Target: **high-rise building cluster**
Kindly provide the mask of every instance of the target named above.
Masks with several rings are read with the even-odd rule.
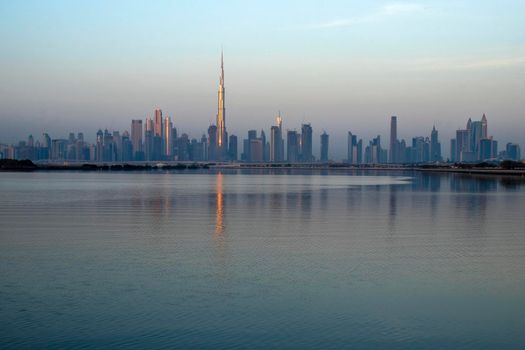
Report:
[[[70,133],[68,139],[53,139],[45,132],[41,141],[36,141],[32,135],[15,145],[0,144],[0,158],[59,161],[96,162],[166,161],[204,161],[219,162],[240,161],[254,163],[260,162],[273,163],[311,163],[316,161],[313,152],[313,129],[310,123],[301,124],[300,132],[294,129],[283,130],[283,119],[279,111],[275,125],[271,126],[268,140],[264,130],[249,130],[246,138],[242,140],[242,153],[238,156],[238,138],[234,135],[228,135],[226,123],[224,60],[221,52],[221,59],[216,121],[199,139],[192,138],[186,133],[179,134],[170,116],[163,114],[162,109],[155,109],[152,115],[143,120],[134,118],[131,122],[131,132],[100,130],[96,133],[96,141],[92,143],[85,142],[83,133]],[[392,116],[390,120],[390,137],[388,150],[383,148],[380,135],[374,138],[363,149],[363,140],[348,131],[346,164],[407,164],[436,163],[444,161],[437,129],[433,127],[429,136],[421,136],[413,137],[411,143],[398,139],[397,116]],[[456,138],[452,139],[450,145],[451,152],[448,161],[455,162],[478,162],[488,160],[521,160],[520,148],[518,144],[508,143],[504,151],[498,152],[498,142],[488,135],[487,119],[484,114],[480,121],[468,120],[466,128],[456,131]],[[329,135],[324,131],[320,136],[320,162],[330,162]]]
[[[488,136],[488,122],[484,113],[480,121],[473,121],[469,117],[465,129],[460,129],[456,131],[456,138],[451,139],[450,148],[450,160],[454,162],[473,162],[497,159],[521,160],[520,148],[518,144],[512,143],[507,143],[505,150],[498,152],[498,143],[492,136]]]
[[[399,140],[397,134],[397,116],[392,116],[390,122],[390,135],[388,157],[386,151],[381,149],[379,135],[367,149],[376,145],[378,149],[376,158],[373,158],[371,162],[375,163],[377,158],[379,163],[404,164],[433,163],[444,161],[442,160],[441,144],[439,141],[437,128],[433,127],[430,133],[430,137],[426,136],[417,136],[412,138],[412,142],[408,144],[404,139]],[[372,157],[375,157],[375,151],[371,151]],[[367,156],[367,162],[370,162],[371,158]]]

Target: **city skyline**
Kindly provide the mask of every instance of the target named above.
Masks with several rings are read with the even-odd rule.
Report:
[[[70,129],[83,130],[88,138],[99,129],[129,130],[129,119],[142,119],[156,106],[168,112],[174,123],[194,137],[199,137],[204,127],[216,121],[216,59],[223,44],[228,57],[228,132],[241,135],[251,128],[267,129],[279,109],[285,119],[284,128],[299,128],[302,123],[311,123],[314,128],[314,149],[317,153],[322,128],[330,135],[331,153],[345,155],[346,130],[352,130],[368,139],[380,134],[388,140],[389,128],[383,121],[393,114],[399,117],[399,138],[425,133],[435,124],[444,139],[452,138],[465,119],[478,118],[484,113],[494,120],[493,135],[503,142],[525,143],[523,120],[524,101],[520,96],[525,89],[525,57],[521,19],[525,4],[514,0],[500,3],[466,1],[461,3],[430,1],[408,2],[333,2],[327,7],[308,1],[300,4],[267,2],[246,4],[202,2],[197,8],[193,3],[97,2],[83,3],[51,1],[1,4],[0,34],[3,41],[0,70],[3,82],[0,97],[0,141],[15,142],[24,135],[37,135],[46,130],[57,135],[66,134]],[[152,23],[140,27],[136,23]]]
[[[354,164],[388,164],[459,162],[476,162],[499,159],[521,160],[520,144],[508,142],[504,151],[498,152],[498,140],[488,133],[488,120],[484,113],[480,121],[473,121],[469,118],[465,129],[456,129],[456,137],[450,139],[449,157],[444,155],[435,122],[429,136],[415,136],[410,139],[398,138],[397,116],[391,116],[388,149],[381,141],[381,133],[370,139],[368,145],[363,147],[363,139],[349,129],[348,133],[345,156],[336,156],[330,153],[329,135],[324,128],[319,137],[319,153],[314,151],[314,135],[311,123],[301,123],[300,133],[294,128],[283,129],[283,120],[280,110],[276,118],[276,125],[270,127],[270,139],[262,127],[259,135],[256,129],[249,129],[245,138],[240,145],[237,134],[228,135],[226,124],[225,81],[224,55],[221,49],[219,82],[217,93],[217,111],[215,123],[210,123],[207,133],[203,133],[200,140],[177,128],[169,115],[163,113],[162,109],[156,108],[151,117],[146,115],[143,128],[142,119],[131,119],[131,132],[126,129],[122,133],[118,130],[98,129],[95,143],[87,142],[83,132],[76,134],[70,131],[68,139],[51,138],[47,132],[42,133],[42,142],[30,134],[26,141],[21,141],[16,145],[0,144],[0,158],[11,158],[36,160],[116,162],[127,161],[193,161],[299,163],[338,161]]]

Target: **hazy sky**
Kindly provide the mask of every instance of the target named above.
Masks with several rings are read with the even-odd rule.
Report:
[[[331,136],[332,157],[343,157],[347,130],[357,133],[367,143],[370,136],[381,134],[386,145],[388,138],[389,116],[398,115],[399,138],[427,135],[435,122],[443,145],[448,149],[449,137],[469,118],[478,119],[486,112],[490,133],[502,143],[513,140],[525,146],[525,1],[427,1],[405,2],[375,1],[102,1],[0,1],[0,142],[14,142],[32,132],[39,139],[44,130],[56,138],[66,136],[69,131],[82,131],[92,140],[97,129],[128,130],[131,118],[146,118],[157,106],[173,118],[178,129],[198,138],[215,118],[221,44],[225,53],[227,130],[244,138],[248,128],[269,130],[279,109],[283,114],[285,129],[300,128],[301,122],[312,122],[317,155],[318,136],[324,128]]]

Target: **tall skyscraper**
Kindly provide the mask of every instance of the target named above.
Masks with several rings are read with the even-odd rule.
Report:
[[[450,140],[450,161],[452,162],[456,162],[457,160],[457,146],[456,139],[454,138]]]
[[[270,162],[279,162],[283,161],[284,149],[283,151],[284,146],[282,132],[282,119],[279,111],[278,117],[277,115],[276,120],[276,125],[271,127],[270,144]]]
[[[251,150],[252,140],[258,139],[257,138],[257,131],[255,130],[248,130],[248,135],[247,142],[242,145],[245,146],[243,150],[244,156],[244,160],[250,162],[254,160],[251,157],[252,153]]]
[[[297,132],[295,131],[288,130],[287,135],[287,161],[291,163],[294,163],[299,161],[299,136]]]
[[[485,114],[484,113],[481,120],[482,126],[482,133],[481,138],[483,139],[487,139],[488,137],[488,126],[487,119]]]
[[[362,148],[362,140],[361,138],[358,142],[356,135],[353,135],[349,130],[348,134],[347,147],[347,162],[350,164],[361,164],[362,162],[362,157],[363,153]]]
[[[389,162],[392,163],[396,163],[398,162],[397,131],[397,116],[392,116],[391,118],[390,131],[390,137],[389,158]]]
[[[468,161],[472,161],[471,156],[472,152],[470,150],[470,130],[466,129],[461,129],[456,131],[456,139],[455,148],[456,152],[455,161],[462,162]],[[468,125],[470,128],[470,123]],[[469,121],[470,122],[470,118]]]
[[[118,130],[114,130],[116,131],[113,131],[113,145],[115,156],[115,161],[121,161],[122,159],[122,139]]]
[[[280,131],[278,127],[279,126],[272,126],[270,130],[270,161],[273,162],[277,162],[280,152],[279,147],[280,149],[280,143],[281,145],[279,138]]]
[[[154,134],[154,124],[152,119],[148,117],[146,117],[145,127],[144,138],[144,146],[145,160],[149,161],[154,160],[154,146],[153,142]]]
[[[229,138],[229,147],[228,145],[229,160],[233,161],[237,161],[238,157],[238,140],[236,135],[230,135]]]
[[[284,161],[284,141],[282,125],[282,120],[283,122],[280,112],[280,110],[277,119],[276,117],[277,123],[278,128],[279,126],[281,141],[280,156],[279,161]]]
[[[433,128],[431,132],[430,147],[430,161],[435,162],[437,162],[442,160],[441,153],[441,144],[439,143],[438,136],[438,132],[435,127],[434,125]]]
[[[327,162],[328,160],[329,140],[329,136],[326,132],[322,132],[324,133],[320,136],[321,145],[320,154],[320,160],[323,162]]]
[[[170,117],[166,116],[164,119],[164,123],[163,125],[164,129],[163,134],[163,153],[165,157],[167,160],[171,160],[173,157],[173,125]]]
[[[371,140],[365,150],[365,159],[366,163],[378,164],[387,162],[387,151],[383,149],[382,150],[380,136],[379,134],[377,137]]]
[[[131,132],[131,138],[133,159],[137,160],[141,160],[142,157],[140,155],[143,149],[142,146],[142,120],[138,119],[134,119],[133,121],[132,119]]]
[[[480,142],[483,137],[482,138],[483,130],[483,126],[481,121],[475,121],[471,123],[470,138],[470,146],[471,152],[475,153],[474,154],[474,159],[472,160],[478,160],[479,158],[479,150]]]
[[[303,124],[301,128],[301,140],[300,138],[301,144],[301,161],[306,162],[311,162],[313,161],[312,148],[312,129],[311,124]]]
[[[162,110],[160,109],[155,109],[154,114],[154,136],[162,137],[163,135],[163,129]]]
[[[355,164],[353,151],[354,150],[354,146],[356,143],[356,137],[350,132],[352,131],[348,131],[347,146],[347,162],[350,164]]]
[[[125,130],[121,137],[121,160],[124,161],[129,161],[133,160],[133,146],[131,141],[129,137],[130,136],[128,132],[126,131]]]
[[[43,136],[44,140],[43,143],[44,147],[50,149],[51,147],[51,139],[48,133],[44,133]]]
[[[227,136],[226,131],[225,108],[225,98],[224,75],[223,54],[221,50],[221,70],[219,86],[218,93],[218,111],[216,120],[217,134],[216,139],[217,147],[217,151],[219,159],[224,159],[227,153]]]
[[[264,130],[262,129],[260,134],[260,138],[262,146],[262,161],[267,162],[269,157],[268,156],[267,148],[266,145],[267,145],[266,136]]]

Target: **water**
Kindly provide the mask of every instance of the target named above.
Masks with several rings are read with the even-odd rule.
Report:
[[[0,348],[155,348],[438,349],[517,349],[525,347],[525,182],[494,177],[472,177],[448,174],[364,172],[239,171],[140,173],[74,172],[0,173]]]

